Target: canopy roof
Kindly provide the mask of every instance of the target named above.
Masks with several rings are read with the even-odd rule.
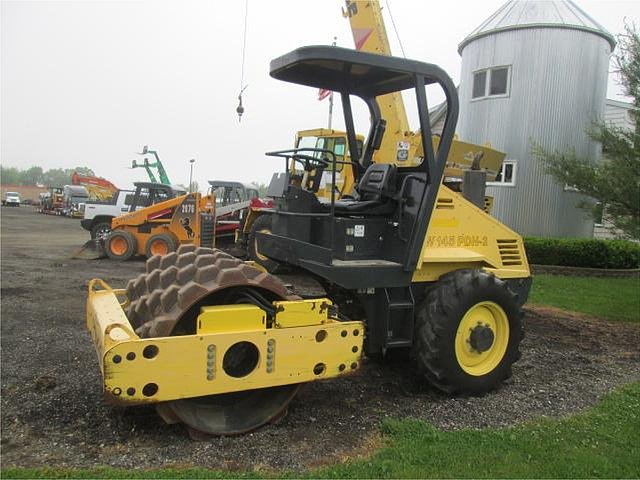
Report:
[[[415,84],[415,75],[423,76],[425,84],[440,83],[443,87],[454,88],[446,72],[436,65],[400,58],[367,53],[333,46],[305,46],[272,60],[270,67],[270,73],[273,78],[293,83],[339,92],[347,92],[365,98],[371,98],[393,92],[413,88]]]

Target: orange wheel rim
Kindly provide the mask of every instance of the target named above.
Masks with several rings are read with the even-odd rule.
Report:
[[[128,245],[126,241],[123,237],[116,237],[111,240],[110,245],[111,252],[117,255],[122,255],[127,252]]]
[[[160,240],[156,240],[151,243],[150,250],[153,256],[154,255],[166,255],[168,252],[168,247],[166,243],[164,241]]]

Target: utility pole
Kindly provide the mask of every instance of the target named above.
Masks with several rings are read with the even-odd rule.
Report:
[[[332,128],[332,120],[333,106],[333,102],[334,92],[331,92],[329,96],[329,104],[328,125],[328,129],[331,130]],[[334,36],[334,40],[332,44],[332,46],[336,46],[337,42],[337,37]]]
[[[195,162],[195,159],[190,159],[189,161],[190,165],[190,169],[189,186],[189,193],[192,193],[192,186],[193,170],[193,166]]]

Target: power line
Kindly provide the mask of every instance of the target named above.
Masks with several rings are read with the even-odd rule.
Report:
[[[400,38],[398,30],[397,30],[395,22],[392,14],[390,5],[388,0],[385,0],[386,5],[389,12],[389,14],[395,33],[397,39],[401,49],[403,57],[406,58],[406,56],[401,39]]]

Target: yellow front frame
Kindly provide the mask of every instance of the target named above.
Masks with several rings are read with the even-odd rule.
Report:
[[[118,297],[126,295],[124,290],[114,290],[100,280],[91,280],[87,305],[87,325],[96,349],[104,382],[104,389],[107,400],[115,404],[130,405],[150,403],[306,382],[348,374],[359,368],[362,352],[364,325],[361,321],[341,322],[329,318],[327,308],[320,324],[280,328],[260,328],[257,324],[254,330],[210,334],[206,328],[194,335],[140,339],[133,330],[123,310],[127,302],[119,302]],[[257,364],[251,373],[241,378],[234,378],[226,373],[223,367],[224,353],[237,342],[251,342],[260,353]],[[299,305],[294,302],[284,302],[277,307],[280,312],[287,312],[287,305],[296,306],[295,317],[303,309],[309,308],[309,302],[301,300]],[[317,299],[325,305],[332,305],[328,299]],[[238,304],[240,316],[246,306]],[[225,307],[224,315],[232,313]],[[95,290],[99,284],[104,290]]]

